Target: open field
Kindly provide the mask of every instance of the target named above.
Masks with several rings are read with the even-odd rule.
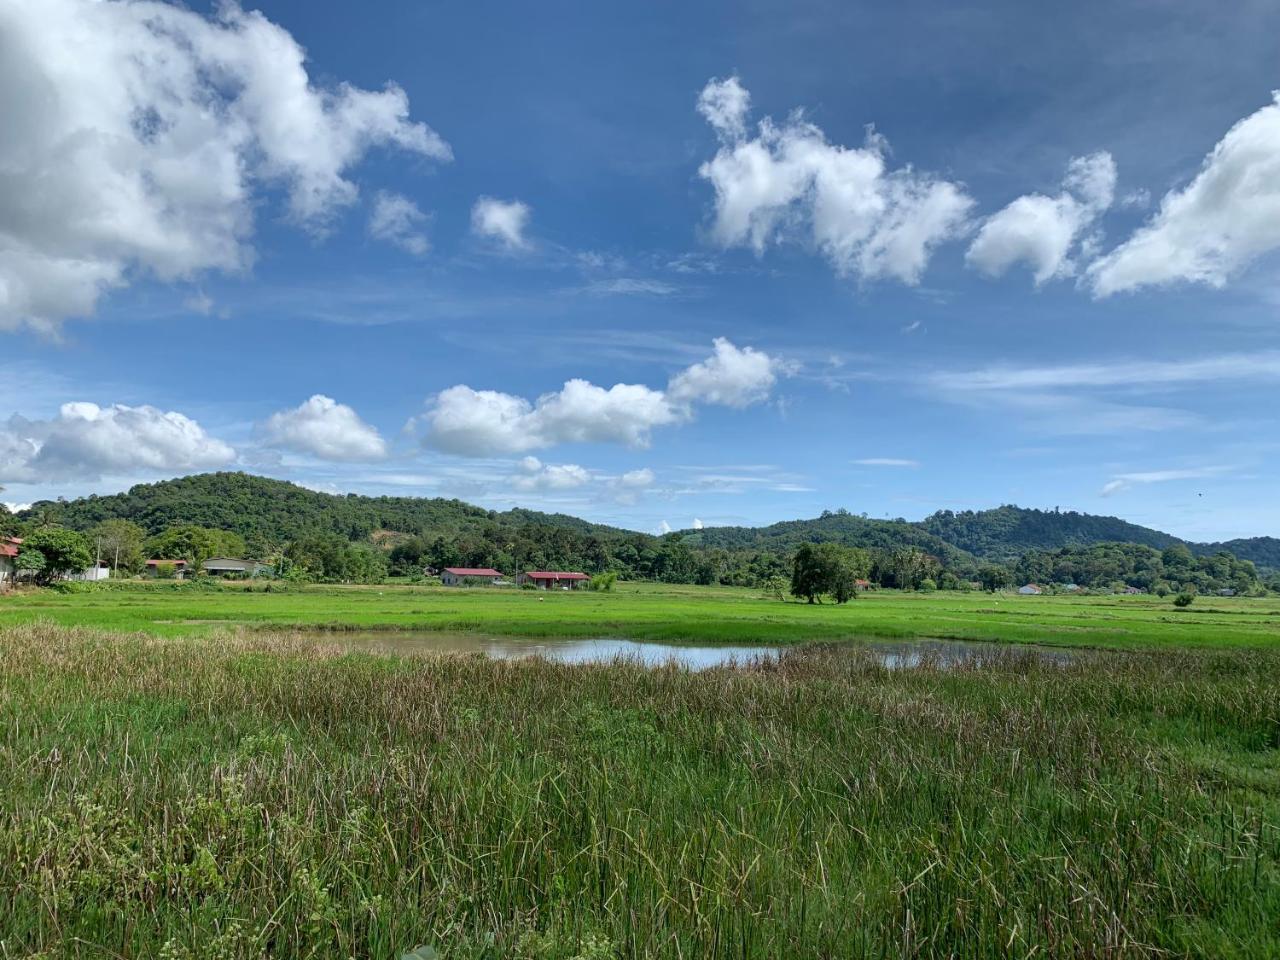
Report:
[[[568,593],[402,586],[352,587],[330,586],[297,587],[281,592],[248,592],[236,584],[203,589],[160,583],[67,594],[45,591],[0,598],[0,625],[47,620],[62,624],[173,635],[210,632],[227,626],[268,627],[308,626],[412,628],[532,636],[610,636],[673,641],[782,643],[862,637],[930,637],[1137,649],[1160,647],[1280,647],[1280,598],[1249,599],[1201,597],[1188,609],[1176,609],[1169,600],[1142,596],[1030,597],[1002,594],[872,592],[842,607],[763,599],[757,590],[622,583],[614,593]]]
[[[453,958],[810,957],[1276,957],[1280,941],[1280,654],[1257,651],[1082,654],[1063,667],[997,647],[978,669],[887,671],[858,647],[796,650],[775,667],[700,672],[493,662],[480,657],[394,658],[354,655],[272,633],[165,639],[36,625],[0,629],[0,957],[394,957],[424,943]]]

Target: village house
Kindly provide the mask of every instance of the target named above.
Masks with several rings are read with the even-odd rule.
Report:
[[[1020,595],[1039,595],[1043,592],[1041,587],[1036,584],[1027,584],[1017,589]]]
[[[16,561],[21,539],[7,536],[0,536],[0,586],[10,585],[16,578]]]
[[[540,589],[577,589],[590,581],[590,576],[580,572],[530,571],[521,574],[516,580],[520,585],[531,584]]]
[[[172,567],[174,577],[180,579],[185,575],[187,561],[183,559],[148,559],[145,563],[145,576],[153,578],[157,577],[162,568]]]
[[[492,585],[500,581],[502,576],[500,572],[491,568],[463,568],[447,567],[440,574],[441,583],[446,586],[464,586],[468,585],[487,586]]]
[[[201,566],[203,571],[212,576],[235,577],[248,577],[257,576],[269,571],[271,567],[258,561],[223,557],[215,557],[204,560]]]

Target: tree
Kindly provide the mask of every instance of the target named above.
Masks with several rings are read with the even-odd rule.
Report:
[[[1176,595],[1173,602],[1177,607],[1184,608],[1190,606],[1194,600],[1194,593],[1184,591]]]
[[[1014,577],[1007,567],[1000,564],[985,564],[978,569],[978,580],[986,591],[993,592],[1012,585]]]
[[[170,527],[146,541],[143,548],[149,557],[155,559],[182,559],[197,567],[205,560],[217,556],[243,557],[246,551],[244,541],[239,535],[229,531],[206,528],[195,524],[179,524]]]
[[[110,563],[113,570],[123,569],[134,571],[140,568],[142,560],[142,548],[146,535],[144,529],[136,523],[121,519],[109,519],[99,524],[89,532],[88,539],[98,548],[101,559]]]
[[[82,535],[73,531],[55,527],[51,527],[36,531],[24,539],[18,559],[28,552],[35,552],[42,556],[44,563],[42,568],[33,574],[38,583],[47,584],[67,574],[86,569],[92,563],[92,556],[87,543]]]
[[[803,544],[797,551],[793,564],[791,591],[794,596],[805,598],[808,603],[818,602],[822,595],[829,594],[840,604],[856,597],[856,581],[870,569],[870,557],[865,551],[852,549],[833,543]]]

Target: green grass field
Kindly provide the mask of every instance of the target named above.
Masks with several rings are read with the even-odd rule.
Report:
[[[428,944],[442,960],[629,960],[633,958],[922,957],[1274,957],[1280,955],[1280,601],[1201,598],[1187,611],[1157,599],[873,593],[841,608],[776,601],[742,590],[626,584],[610,595],[406,587],[312,587],[262,593],[226,586],[144,584],[67,593],[44,591],[0,597],[0,958],[389,958]],[[291,628],[476,630],[491,634],[799,644],[779,662],[697,673],[624,664],[581,666],[458,655],[401,657],[344,652],[342,636]],[[1007,641],[972,666],[887,669],[865,645],[830,641],[918,636]],[[1016,649],[1021,642],[1098,647],[1054,664]]]
[[[168,639],[42,625],[0,627],[0,957],[393,958],[426,944],[445,960],[846,957],[1277,957],[1280,940],[1280,654],[1259,651],[1171,652],[1156,658],[1095,651],[1054,667],[1014,649],[998,650],[979,668],[886,670],[861,646],[797,649],[777,665],[696,673],[620,665],[575,667],[459,656],[396,658],[343,654],[337,646],[263,633]]]
[[[41,591],[0,598],[0,625],[47,620],[60,624],[174,635],[212,632],[229,626],[410,628],[532,636],[604,636],[691,642],[795,642],[865,637],[929,637],[1136,649],[1179,647],[1263,647],[1280,645],[1280,598],[1250,599],[1201,597],[1188,609],[1176,609],[1169,600],[1152,597],[1024,597],[1002,594],[872,592],[842,607],[763,599],[756,590],[624,583],[608,594],[397,586],[359,587],[314,586],[273,593],[248,592],[236,585],[200,590],[182,584],[125,584],[124,588],[68,594]]]

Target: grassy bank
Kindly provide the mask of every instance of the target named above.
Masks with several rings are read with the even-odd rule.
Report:
[[[886,671],[857,649],[797,650],[775,668],[701,673],[487,661],[481,658],[402,659],[355,656],[278,634],[165,640],[39,625],[0,628],[0,957],[393,957],[423,943],[452,958],[1196,956],[1276,957],[1280,941],[1280,655],[1263,652],[1170,652],[1158,657],[1092,653],[1055,667],[998,647],[978,669]]]
[[[507,635],[581,637],[605,636],[697,642],[780,643],[860,637],[931,637],[1139,649],[1155,647],[1272,647],[1280,645],[1280,598],[1248,599],[1203,597],[1184,610],[1156,597],[1021,597],[1016,595],[874,592],[844,606],[815,606],[763,598],[756,590],[625,583],[609,594],[396,586],[360,587],[319,586],[264,593],[233,586],[198,589],[175,584],[126,585],[122,588],[67,594],[42,591],[0,598],[0,625],[47,620],[62,624],[177,635],[210,632],[230,626],[392,628],[483,632]]]

